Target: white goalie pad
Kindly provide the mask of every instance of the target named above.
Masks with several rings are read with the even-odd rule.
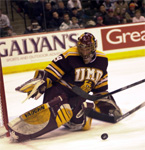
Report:
[[[6,130],[5,126],[1,126],[3,127],[0,127],[0,138],[4,136],[5,136],[8,131]]]
[[[43,104],[23,114],[17,118],[10,122],[9,122],[8,126],[14,131],[20,133],[24,135],[29,135],[37,132],[45,128],[48,123],[50,120],[51,113],[49,107],[50,106],[46,103],[47,104]]]

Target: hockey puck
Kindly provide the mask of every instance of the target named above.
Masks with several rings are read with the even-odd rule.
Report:
[[[102,140],[106,140],[108,138],[108,134],[107,133],[103,133],[101,136]]]

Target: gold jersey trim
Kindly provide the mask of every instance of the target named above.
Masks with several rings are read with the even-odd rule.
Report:
[[[64,75],[65,74],[63,70],[59,68],[56,64],[52,62],[50,65],[58,72],[62,75]]]
[[[63,55],[66,59],[68,56],[80,56],[80,54],[78,52],[77,47],[73,47],[71,48],[65,52],[64,51]],[[107,58],[106,54],[101,51],[96,50],[96,56]]]
[[[61,79],[60,78],[57,74],[56,76],[56,73],[51,70],[47,68],[45,70],[49,73],[56,77],[57,79]]]
[[[103,57],[107,58],[106,54],[100,51],[96,50],[96,56]]]
[[[63,55],[66,59],[68,56],[79,56],[79,54],[77,50],[77,47],[73,47],[71,48],[65,52],[64,51]]]
[[[108,85],[108,81],[107,81],[105,82],[104,82],[94,87],[96,88],[93,89],[97,89],[102,87]]]

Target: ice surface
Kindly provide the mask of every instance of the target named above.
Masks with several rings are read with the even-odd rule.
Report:
[[[0,150],[54,150],[145,150],[145,106],[135,113],[116,124],[107,123],[95,120],[93,120],[92,126],[89,131],[82,131],[72,132],[62,127],[56,130],[46,134],[34,140],[29,141],[21,143],[10,143],[8,138],[0,139]],[[132,83],[136,82],[145,78],[145,57],[138,58],[126,59],[114,61],[109,61],[108,71],[109,79],[109,90],[110,92],[117,89]],[[26,98],[26,94],[20,93],[15,91],[15,88],[23,83],[33,77],[34,71],[30,71],[32,72],[28,72],[13,74],[5,75],[4,78],[5,87],[8,110],[9,120],[10,121],[25,112],[37,106],[42,103],[42,97],[36,101],[31,99],[22,104],[22,101]],[[124,113],[130,110],[145,101],[145,83],[141,84],[127,90],[114,94],[114,98],[121,109],[123,113]],[[108,133],[109,137],[105,140],[101,140],[101,134]]]

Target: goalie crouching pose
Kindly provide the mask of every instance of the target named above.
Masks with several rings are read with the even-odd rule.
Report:
[[[93,91],[93,94],[103,94],[107,92],[108,87],[107,72],[108,60],[106,56],[103,52],[96,50],[97,44],[95,37],[90,33],[86,32],[79,37],[77,42],[77,46],[71,48],[61,54],[57,57],[43,70],[37,70],[35,73],[34,78],[28,81],[19,87],[16,88],[17,91],[28,93],[28,98],[33,98],[38,99],[43,93],[44,95],[43,104],[23,114],[19,117],[9,123],[8,126],[13,140],[19,142],[35,138],[53,130],[63,125],[71,130],[86,130],[90,129],[91,125],[92,118],[87,117],[83,112],[88,108],[93,109],[98,112],[117,117],[121,116],[121,112],[119,108],[116,104],[112,96],[110,96],[97,100],[93,102],[89,102],[85,99],[79,96],[72,92],[69,86],[77,85],[83,90],[88,93]]]

